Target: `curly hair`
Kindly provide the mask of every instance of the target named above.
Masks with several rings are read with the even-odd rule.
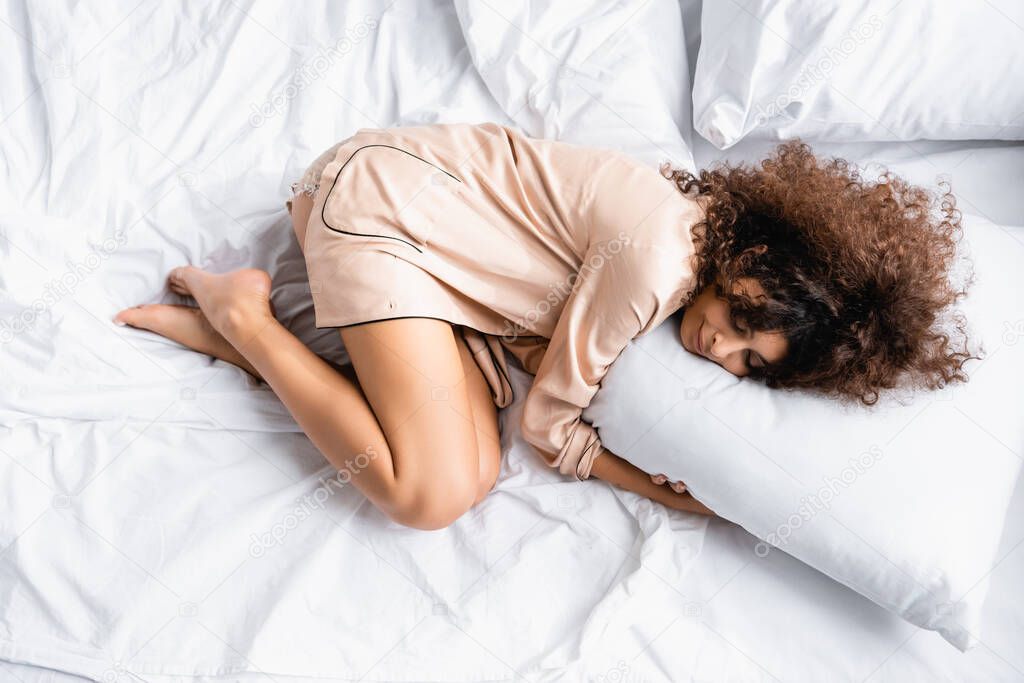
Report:
[[[965,294],[968,284],[957,288],[948,277],[962,232],[961,215],[945,182],[935,194],[907,182],[886,170],[875,180],[866,180],[855,166],[842,159],[818,159],[807,144],[797,140],[780,144],[771,156],[755,166],[724,164],[696,175],[664,165],[661,172],[684,194],[707,198],[706,219],[693,229],[699,264],[694,288],[683,302],[685,307],[708,285],[728,302],[731,320],[740,329],[782,332],[789,344],[782,361],[751,373],[769,386],[813,389],[838,398],[855,399],[872,406],[878,400],[880,391],[905,384],[932,389],[968,379],[963,367],[970,358],[963,315],[945,316],[950,306]],[[754,278],[764,288],[765,298],[752,299],[732,286],[741,278]]]

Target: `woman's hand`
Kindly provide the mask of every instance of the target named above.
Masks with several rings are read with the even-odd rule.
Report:
[[[652,482],[658,485],[663,485],[668,484],[673,491],[679,494],[684,494],[687,490],[685,483],[678,481],[669,481],[666,475],[662,474],[650,475]]]
[[[671,508],[706,515],[714,515],[711,510],[692,497],[685,489],[684,483],[676,482],[678,486],[684,487],[684,492],[678,494],[672,487],[656,483],[656,475],[652,476],[606,450],[593,463],[591,474],[620,488],[637,493]]]

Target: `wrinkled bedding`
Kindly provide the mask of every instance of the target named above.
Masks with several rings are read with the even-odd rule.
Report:
[[[273,2],[41,4],[13,0],[0,9],[3,83],[0,134],[0,354],[0,674],[22,680],[351,680],[813,680],[947,678],[1014,680],[1024,676],[1024,653],[1012,645],[1024,626],[1022,494],[1018,491],[990,594],[985,646],[961,655],[780,552],[760,561],[750,552],[755,539],[726,522],[671,512],[600,483],[565,480],[539,462],[518,433],[519,403],[501,414],[503,465],[497,489],[485,502],[448,530],[424,533],[394,526],[332,472],[271,392],[237,369],[144,332],[112,325],[113,312],[140,302],[182,302],[162,286],[169,269],[187,262],[220,271],[251,265],[274,273],[274,306],[283,322],[324,357],[343,361],[336,331],[315,329],[301,260],[283,205],[288,186],[319,151],[361,127],[452,121],[499,121],[536,134],[620,148],[652,163],[703,164],[718,155],[691,138],[686,95],[692,40],[675,1],[588,9],[436,2],[278,3]],[[1024,215],[1019,194],[1024,155],[1019,147],[963,143],[953,146],[852,148],[853,158],[897,162],[923,177],[951,167],[980,179],[964,183],[979,210]],[[609,68],[628,54],[625,82],[610,82]],[[514,393],[524,397],[530,377],[513,369]],[[740,145],[730,155],[759,153]]]

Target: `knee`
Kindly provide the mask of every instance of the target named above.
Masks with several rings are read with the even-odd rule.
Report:
[[[436,530],[448,527],[469,510],[475,502],[477,494],[477,482],[470,480],[465,481],[431,481],[424,486],[398,495],[389,508],[388,515],[395,522],[404,526],[422,530]]]

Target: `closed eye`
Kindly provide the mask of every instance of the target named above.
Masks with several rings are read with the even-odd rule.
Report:
[[[745,353],[745,364],[748,372],[757,369],[763,369],[766,365],[764,359],[757,354],[748,349]],[[748,339],[752,339],[754,335],[753,330],[743,325],[737,321],[732,321],[733,327],[740,333]]]

